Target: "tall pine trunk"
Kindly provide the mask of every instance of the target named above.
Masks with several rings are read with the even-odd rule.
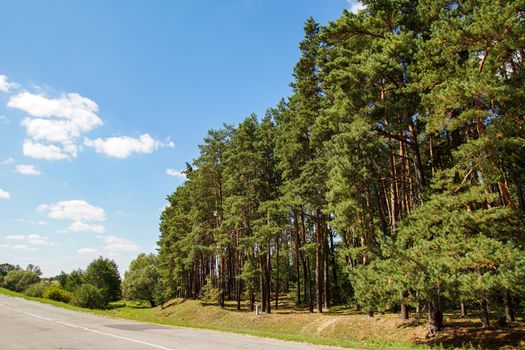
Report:
[[[513,322],[515,321],[514,308],[513,310],[512,300],[509,289],[505,289],[503,293],[503,300],[505,311],[506,320],[508,323]]]
[[[329,264],[329,257],[328,232],[328,228],[325,215],[323,215],[323,250],[324,272],[324,308],[329,311],[330,305],[330,299],[331,295],[330,290],[330,279],[329,277],[330,273]]]
[[[262,312],[266,312],[267,307],[266,306],[267,297],[266,296],[266,271],[265,256],[261,256],[260,259],[260,272],[261,270],[260,278],[260,282],[261,302],[261,310]]]
[[[335,257],[335,249],[333,236],[333,232],[330,228],[329,232],[330,238],[330,259],[331,261],[332,279],[333,288],[332,293],[332,299],[336,301],[337,303],[339,300],[339,289],[337,275],[337,267]]]
[[[324,278],[323,275],[324,269],[323,262],[324,264],[323,253],[323,240],[322,225],[320,220],[319,209],[316,216],[316,233],[315,231],[316,239],[316,290],[317,312],[322,314],[323,300],[323,282]]]
[[[480,318],[482,323],[482,327],[485,328],[491,327],[490,326],[490,322],[488,308],[488,303],[486,298],[484,297],[483,296],[480,302]]]
[[[408,320],[409,318],[409,312],[408,305],[404,302],[406,298],[408,293],[406,292],[401,292],[401,301],[402,299],[401,306],[401,319],[404,320]]]
[[[225,273],[224,268],[225,270],[224,263],[224,259],[221,255],[221,257],[219,257],[219,287],[220,291],[219,300],[219,305],[224,308],[225,302],[225,290],[224,292],[225,286]]]
[[[267,309],[267,313],[271,314],[271,257],[270,242],[268,245],[268,252],[266,257],[267,261],[266,268],[266,296],[267,300],[266,301]]]
[[[301,303],[301,297],[300,264],[300,259],[304,266],[304,260],[301,255],[300,248],[299,226],[297,221],[298,219],[296,211],[294,211],[294,218],[293,216],[294,224],[294,234],[295,242],[294,246],[295,250],[295,259],[296,277],[297,281],[296,290],[296,303],[299,304]]]
[[[313,290],[312,288],[311,277],[310,260],[307,254],[305,259],[303,258],[305,282],[305,299],[308,294],[308,300],[309,312],[313,314]],[[301,226],[303,242],[303,246],[307,242],[306,237],[306,230],[304,218],[304,212],[305,211],[301,210]],[[302,253],[306,255],[306,252]]]
[[[278,309],[279,291],[279,243],[280,241],[278,236],[276,239],[276,272],[275,291],[275,309]]]
[[[460,307],[461,317],[465,317],[467,316],[467,312],[466,303],[463,301],[460,302]]]
[[[429,330],[432,332],[437,332],[443,330],[443,319],[439,297],[436,297],[428,303],[428,318]]]
[[[250,311],[252,311],[253,313],[255,306],[255,295],[253,291],[254,290],[250,291],[250,295],[249,299],[250,305]]]
[[[410,139],[411,137],[411,145],[412,151],[414,155],[414,164],[416,176],[416,180],[420,189],[420,190],[424,188],[426,183],[425,175],[418,142],[415,127],[411,120],[409,118],[409,124],[408,124]]]

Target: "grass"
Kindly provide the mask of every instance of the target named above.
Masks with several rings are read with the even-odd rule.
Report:
[[[469,324],[463,324],[428,342],[424,338],[425,326],[413,320],[408,322],[400,320],[397,315],[386,314],[371,318],[356,313],[348,308],[334,308],[329,312],[321,314],[310,314],[301,309],[296,309],[289,304],[270,315],[262,314],[258,316],[246,310],[236,311],[234,303],[228,303],[224,309],[216,306],[207,306],[196,300],[175,299],[165,304],[163,310],[159,307],[150,308],[143,304],[123,301],[112,304],[109,310],[90,310],[51,300],[31,297],[0,288],[1,293],[66,308],[71,310],[92,313],[100,315],[137,321],[172,326],[188,327],[292,341],[346,348],[382,350],[397,349],[401,350],[428,349],[438,349],[444,347],[438,344],[442,341],[448,345],[447,349],[461,349],[463,344],[477,344],[471,341],[479,334],[490,340],[503,340],[514,333],[496,333],[498,332],[479,333],[479,327],[469,328]],[[524,344],[519,337],[517,346],[502,347],[498,346],[489,348],[519,348]],[[485,348],[481,346],[474,348]]]
[[[350,348],[365,349],[421,349],[429,347],[418,346],[408,341],[401,341],[393,339],[367,338],[356,338],[344,324],[340,327],[333,327],[332,322],[342,317],[331,315],[313,315],[297,313],[286,314],[282,313],[276,313],[272,315],[263,315],[255,316],[252,312],[234,310],[233,305],[229,305],[224,309],[214,306],[203,306],[200,301],[176,299],[170,302],[164,309],[157,308],[153,309],[139,308],[127,305],[110,311],[111,315],[133,320],[167,325],[197,328],[284,340]]]
[[[204,329],[290,341],[302,342],[312,344],[334,346],[346,348],[384,350],[397,349],[401,350],[410,349],[425,349],[430,347],[424,346],[418,346],[409,342],[383,339],[352,339],[351,335],[341,336],[335,336],[329,332],[323,336],[317,335],[309,335],[309,329],[304,327],[305,317],[314,315],[295,314],[255,315],[245,311],[233,311],[213,306],[204,306],[199,301],[175,299],[163,309],[159,308],[148,308],[139,303],[122,302],[112,303],[111,308],[107,310],[93,310],[81,308],[68,304],[47,299],[30,297],[0,287],[0,293],[12,296],[65,308],[70,310],[91,313],[99,315],[157,324]],[[310,327],[316,327],[318,322],[314,322]],[[339,317],[326,315],[326,318]],[[299,317],[292,322],[289,320]],[[302,332],[300,328],[304,328]]]

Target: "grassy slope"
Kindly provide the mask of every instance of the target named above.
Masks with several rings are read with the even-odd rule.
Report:
[[[124,302],[114,303],[111,310],[90,310],[47,299],[35,298],[0,288],[0,293],[65,308],[76,311],[87,312],[105,316],[166,325],[198,328],[285,340],[360,349],[425,349],[430,347],[414,344],[423,338],[426,327],[414,325],[414,321],[410,322],[402,322],[397,315],[384,315],[372,318],[363,315],[353,314],[351,310],[333,308],[330,313],[318,314],[308,314],[301,310],[295,310],[291,307],[275,311],[272,315],[263,314],[256,317],[253,312],[235,310],[233,302],[222,309],[216,306],[203,306],[200,301],[177,299],[173,300],[162,309],[145,307],[135,303]],[[447,320],[448,328],[437,337],[429,340],[434,343],[442,342],[455,345],[474,344],[474,348],[505,349],[523,348],[525,344],[525,321],[517,322],[512,329],[497,328],[484,330],[479,328],[479,322],[474,319],[460,319],[453,317]]]
[[[131,320],[175,326],[189,327],[206,329],[323,345],[328,345],[361,349],[429,349],[429,346],[415,345],[415,342],[424,340],[425,327],[414,325],[415,321],[403,322],[395,315],[385,315],[372,318],[357,314],[348,309],[333,308],[330,313],[318,314],[309,314],[301,310],[296,310],[289,305],[271,315],[263,315],[255,316],[253,312],[235,310],[233,303],[227,304],[225,310],[215,306],[204,306],[199,301],[176,299],[167,304],[163,310],[158,307],[153,309],[134,303],[115,302],[111,310],[90,310],[47,299],[33,298],[1,288],[1,293],[57,306],[72,310]],[[478,317],[474,315],[462,319],[453,314],[446,314],[446,330],[433,338],[426,340],[428,344],[447,343],[450,350],[454,345],[460,347],[471,344],[475,349],[525,349],[525,322],[523,318],[508,328],[497,327],[481,330]]]
[[[129,307],[112,310],[117,316],[142,321],[208,329],[287,340],[311,343],[316,344],[365,349],[419,349],[427,347],[415,346],[410,340],[415,331],[420,331],[424,327],[397,327],[401,322],[389,316],[369,320],[366,316],[359,315],[348,317],[330,314],[317,314],[297,313],[288,311],[275,313],[271,315],[263,314],[256,316],[253,312],[243,311],[235,311],[232,304],[224,309],[214,306],[203,306],[200,301],[176,299],[163,309],[136,309]],[[389,332],[384,332],[387,327]]]
[[[321,314],[310,314],[290,308],[278,311],[270,316],[265,314],[257,316],[251,312],[234,310],[233,304],[227,305],[225,309],[214,306],[204,306],[199,301],[176,299],[167,304],[164,309],[142,307],[136,304],[120,302],[114,304],[111,310],[88,310],[63,303],[45,299],[28,297],[24,295],[0,288],[0,293],[58,306],[77,311],[88,312],[106,316],[167,325],[198,328],[285,340],[360,349],[397,349],[401,350],[410,349],[429,349],[428,346],[414,344],[416,339],[421,339],[426,328],[422,325],[418,326],[410,322],[403,322],[395,315],[384,315],[372,318],[362,315],[351,315],[349,310],[334,310],[330,313]]]

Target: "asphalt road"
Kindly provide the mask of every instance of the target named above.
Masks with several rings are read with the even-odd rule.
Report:
[[[283,349],[328,350],[332,348],[246,336],[203,330],[147,324],[73,311],[49,305],[8,296],[0,295],[0,350],[92,349],[101,350],[107,349],[116,350],[124,349],[128,350],[149,349],[177,350],[190,349],[211,349],[215,350],[232,349],[250,350],[255,349]]]

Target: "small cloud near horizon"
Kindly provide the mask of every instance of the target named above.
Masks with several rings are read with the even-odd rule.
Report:
[[[19,174],[26,175],[38,176],[42,174],[35,166],[31,165],[23,165],[21,164],[16,166],[16,170]]]

